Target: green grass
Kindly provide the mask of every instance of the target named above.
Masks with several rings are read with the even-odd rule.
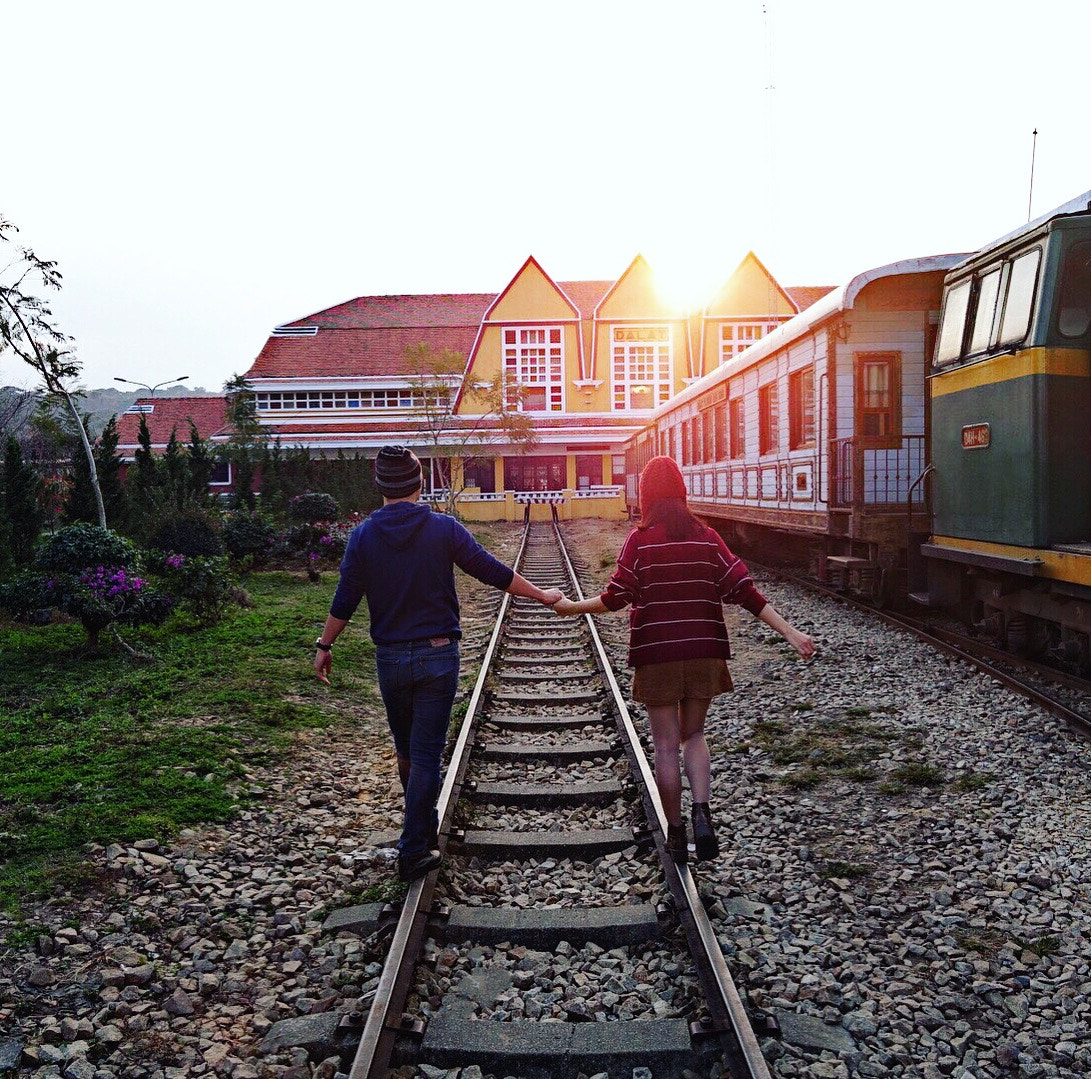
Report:
[[[78,624],[32,628],[0,622],[0,847],[0,906],[16,910],[21,899],[55,887],[76,888],[89,873],[79,858],[85,845],[166,837],[189,824],[227,820],[238,807],[245,773],[279,758],[297,730],[324,726],[337,718],[336,701],[313,677],[311,644],[322,625],[336,581],[330,574],[317,586],[288,573],[252,574],[245,583],[255,603],[252,609],[232,609],[222,623],[202,631],[176,624],[133,636],[133,642],[156,658],[150,663],[134,662],[118,648],[87,656]],[[339,642],[334,672],[341,689],[374,686],[374,660],[362,608],[351,631]]]

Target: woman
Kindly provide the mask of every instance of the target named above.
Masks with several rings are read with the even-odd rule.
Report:
[[[642,523],[627,536],[608,586],[601,595],[578,602],[562,599],[553,608],[558,615],[597,614],[631,605],[629,663],[634,669],[631,695],[647,709],[654,744],[656,783],[668,822],[667,847],[675,863],[684,864],[688,860],[687,834],[681,813],[680,747],[693,800],[691,811],[697,859],[717,857],[719,848],[709,809],[710,758],[703,727],[712,698],[733,688],[726,662],[730,653],[722,603],[738,603],[780,634],[807,660],[816,650],[811,638],[785,621],[755,587],[743,562],[733,555],[719,535],[694,517],[687,507],[684,479],[674,460],[661,455],[648,462],[638,483]]]

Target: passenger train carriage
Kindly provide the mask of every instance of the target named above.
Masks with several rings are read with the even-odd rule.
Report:
[[[918,480],[926,469],[926,375],[938,325],[943,276],[966,256],[948,255],[897,262],[862,273],[657,409],[651,425],[629,444],[627,456],[627,499],[635,511],[639,470],[657,452],[675,457],[685,474],[691,507],[756,559],[766,550],[771,560],[792,556],[809,558],[820,577],[835,576],[866,590],[904,590],[909,534],[928,534],[924,487]]]
[[[1090,191],[985,248],[951,270],[945,284],[942,323],[930,380],[931,434],[932,538],[923,546],[928,590],[919,597],[932,605],[958,608],[967,620],[995,632],[1011,648],[1057,653],[1085,669],[1091,666],[1091,211]]]

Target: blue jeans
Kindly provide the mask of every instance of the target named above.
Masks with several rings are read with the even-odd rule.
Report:
[[[459,648],[456,640],[433,647],[428,641],[376,646],[376,663],[379,686],[398,757],[409,762],[408,778],[403,776],[405,791],[405,813],[403,830],[397,846],[401,856],[413,856],[429,850],[438,827],[436,805],[441,783],[441,761],[459,676]]]

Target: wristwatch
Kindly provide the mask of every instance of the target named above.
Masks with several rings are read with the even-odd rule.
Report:
[[[332,644],[324,644],[320,636],[315,643],[315,648],[325,652],[330,652],[333,646]]]

